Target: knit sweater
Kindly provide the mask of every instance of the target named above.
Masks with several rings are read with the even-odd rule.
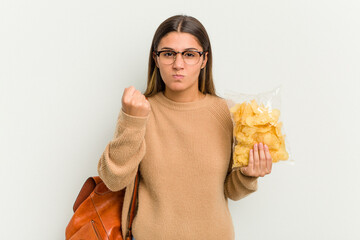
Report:
[[[232,143],[233,123],[225,100],[219,97],[208,94],[201,100],[185,103],[181,103],[170,100],[161,92],[148,98],[151,108],[150,114],[146,117],[135,117],[120,111],[114,137],[106,147],[98,163],[98,174],[110,190],[115,191],[126,188],[122,215],[123,231],[123,238],[127,234],[126,229],[128,222],[128,212],[136,174],[139,166],[140,174],[137,209],[132,228],[132,233],[136,240],[171,240],[214,239],[231,240],[235,239],[232,220],[228,205],[228,199],[238,200],[257,190],[257,178],[242,175],[239,169],[232,169]]]

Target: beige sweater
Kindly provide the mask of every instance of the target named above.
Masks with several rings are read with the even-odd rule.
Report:
[[[137,117],[128,115],[120,111],[116,129],[113,140],[109,143],[99,161],[98,168],[98,173],[110,190],[116,191],[127,187],[122,216],[124,238],[126,234],[125,227],[129,223],[127,218],[136,172],[140,165],[140,177],[137,213],[133,223],[132,231],[136,240],[182,240],[203,239],[210,240],[214,239],[229,240],[235,239],[232,220],[228,207],[228,199],[238,200],[257,190],[257,178],[243,176],[238,169],[231,170],[232,148],[232,136],[233,126],[228,108],[224,99],[208,94],[203,99],[188,103],[178,103],[167,98],[161,92],[149,98],[151,109],[149,117]]]

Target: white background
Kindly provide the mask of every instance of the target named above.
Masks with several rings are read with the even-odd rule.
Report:
[[[117,116],[121,108],[121,98],[124,88],[132,85],[141,91],[145,91],[148,55],[153,34],[162,21],[175,14],[193,15],[202,22],[208,31],[213,48],[215,86],[220,97],[227,89],[245,93],[257,93],[270,90],[279,85],[283,85],[281,114],[294,165],[275,163],[272,174],[259,180],[259,191],[242,200],[229,202],[236,233],[236,240],[244,239],[248,240],[359,239],[360,211],[359,105],[360,75],[360,3],[356,0],[317,0],[297,1],[293,0],[219,1],[121,1],[65,0],[61,1],[35,0],[0,1],[0,178],[1,183],[0,224],[1,239],[64,239],[66,226],[72,215],[72,206],[83,183],[88,176],[97,175],[97,162],[114,133]]]

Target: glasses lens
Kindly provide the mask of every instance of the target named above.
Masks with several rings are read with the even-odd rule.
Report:
[[[200,59],[200,55],[198,52],[192,51],[187,51],[182,54],[182,57],[185,63],[189,65],[194,65],[198,63]],[[176,52],[172,51],[164,51],[159,54],[159,56],[160,62],[163,64],[173,64],[177,56]]]
[[[192,51],[186,51],[188,52],[184,52],[183,57],[184,61],[186,64],[193,65],[198,63],[200,59],[200,54],[198,52]]]
[[[161,63],[166,64],[172,64],[174,62],[175,56],[176,53],[171,51],[163,51],[165,52],[161,52],[159,56],[160,60]]]

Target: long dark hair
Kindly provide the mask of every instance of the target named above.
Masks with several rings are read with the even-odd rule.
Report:
[[[176,15],[167,19],[159,25],[154,35],[150,50],[149,58],[148,73],[147,88],[144,94],[147,97],[151,97],[157,93],[165,90],[165,84],[162,79],[159,70],[156,65],[153,55],[154,51],[156,51],[159,44],[162,38],[166,35],[171,32],[180,32],[192,34],[195,38],[196,37],[202,47],[204,52],[208,52],[207,58],[208,58],[206,66],[200,71],[199,78],[199,91],[204,94],[207,93],[212,95],[216,95],[215,91],[215,87],[213,82],[212,67],[212,53],[210,41],[209,37],[203,25],[195,18],[190,16],[182,15]]]

